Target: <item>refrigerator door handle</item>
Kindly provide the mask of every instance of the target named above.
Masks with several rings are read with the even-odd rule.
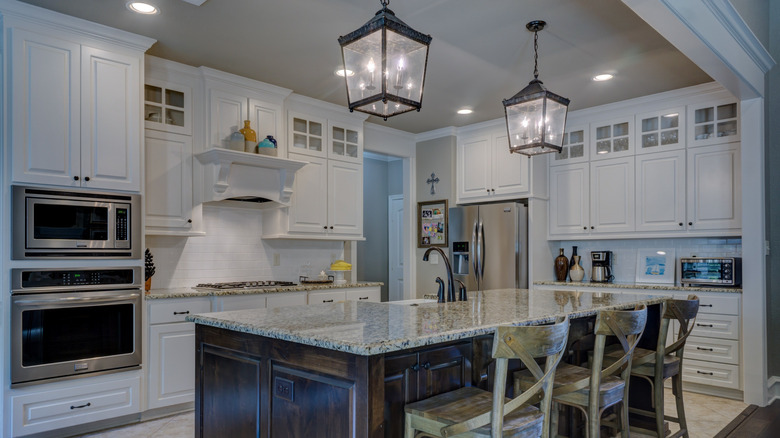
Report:
[[[471,245],[472,251],[472,263],[474,271],[474,274],[477,285],[479,285],[480,280],[479,273],[479,263],[478,236],[479,232],[478,223],[475,219],[473,228]]]
[[[486,241],[484,229],[484,226],[480,218],[480,232],[479,234],[481,242],[482,247],[480,253],[480,279],[484,278],[485,261],[486,247]]]

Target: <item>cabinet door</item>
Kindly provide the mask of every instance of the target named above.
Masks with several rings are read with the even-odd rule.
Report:
[[[554,235],[566,235],[587,234],[589,229],[589,198],[590,194],[589,189],[589,163],[578,163],[562,166],[550,167],[549,234]]]
[[[279,307],[302,305],[307,305],[307,292],[295,292],[293,293],[279,293],[269,294],[266,299],[266,308],[271,309]]]
[[[13,181],[21,182],[51,184],[63,186],[80,186],[80,176],[80,46],[61,39],[51,38],[14,28],[11,32],[12,50],[10,67],[13,81],[10,94],[13,111],[9,111],[11,132],[13,175]]]
[[[637,154],[660,152],[667,150],[680,149],[685,147],[685,114],[683,106],[666,110],[640,114],[636,115],[636,137],[635,141]]]
[[[636,213],[637,217],[636,226],[636,231],[662,231],[685,230],[685,150],[680,150],[636,156]]]
[[[635,225],[634,172],[634,157],[628,157],[601,161],[591,162],[590,213],[591,219],[590,223],[591,231],[600,233],[609,232],[627,232],[634,231]]]
[[[362,165],[332,160],[328,160],[328,233],[356,235],[362,235],[363,227],[363,184]]]
[[[458,144],[457,149],[457,170],[458,202],[480,199],[487,197],[490,193],[491,140],[489,135],[467,138]]]
[[[688,230],[735,229],[741,228],[741,176],[740,147],[739,143],[726,144],[687,149],[687,200]]]
[[[328,158],[351,162],[358,164],[362,164],[363,148],[362,128],[358,126],[351,126],[346,124],[329,122],[328,127],[329,136],[328,145]]]
[[[590,137],[589,136],[589,129],[587,125],[575,125],[571,126],[567,126],[563,137],[562,148],[561,152],[549,154],[550,158],[549,165],[552,166],[577,163],[584,162],[588,162],[590,153],[589,146]]]
[[[346,289],[346,299],[352,301],[380,302],[381,302],[381,291],[379,287],[371,287],[367,288]]]
[[[308,232],[321,234],[326,232],[328,215],[328,163],[327,159],[295,154],[290,153],[288,158],[296,160],[308,161],[308,164],[296,172],[293,193],[289,210],[289,227],[290,231]]]
[[[725,143],[739,140],[738,121],[739,110],[738,103],[732,100],[721,100],[714,102],[688,107],[688,139],[687,146],[692,147]]]
[[[287,156],[287,150],[282,133],[282,110],[281,106],[265,102],[255,99],[249,99],[249,119],[251,122],[251,127],[256,131],[258,143],[269,135],[273,136],[277,141],[278,156],[283,157]]]
[[[384,387],[384,417],[386,428],[385,437],[401,437],[404,433],[404,405],[419,400],[417,392],[417,380],[418,372],[413,369],[418,363],[417,353],[409,353],[385,358],[384,363],[385,368]]]
[[[187,86],[146,78],[144,88],[144,106],[143,115],[145,128],[187,135],[192,135],[192,115],[191,88]]]
[[[243,121],[247,119],[248,114],[247,107],[248,101],[245,96],[213,88],[209,90],[209,140],[208,147],[218,147],[229,148],[229,138],[232,133],[239,130],[243,127]]]
[[[192,138],[188,136],[148,130],[145,135],[145,186],[146,226],[170,228],[182,230],[189,230],[192,226],[193,191],[192,172]]]
[[[106,189],[132,191],[140,191],[140,154],[142,125],[140,118],[140,58],[113,53],[84,46],[82,52],[81,159],[82,186]]]
[[[345,294],[344,290],[339,290],[335,291],[331,290],[332,291],[328,291],[308,292],[308,304],[319,304],[332,303],[345,300]]]
[[[491,139],[492,157],[491,188],[491,195],[520,195],[527,194],[530,190],[529,178],[530,166],[530,158],[525,155],[517,153],[510,153],[508,143],[509,145],[507,134],[494,134]]]
[[[465,343],[423,351],[419,353],[419,361],[420,367],[418,381],[418,391],[420,399],[451,391],[465,386],[470,382],[471,374],[471,343]]]
[[[182,323],[151,325],[149,329],[149,358],[148,408],[156,408],[194,401],[195,373],[195,364],[193,360],[193,353],[195,349],[195,324],[187,322]]]
[[[592,123],[590,127],[591,143],[592,150],[590,154],[591,160],[606,159],[634,155],[633,115],[630,119],[621,118],[597,123]]]
[[[326,146],[327,138],[327,120],[289,111],[288,114],[288,138],[289,144],[288,153],[296,153],[325,158],[328,155]]]

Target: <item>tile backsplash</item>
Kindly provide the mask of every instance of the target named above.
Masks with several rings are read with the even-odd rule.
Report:
[[[621,283],[627,282],[632,284],[636,279],[637,258],[639,250],[651,250],[673,249],[675,253],[675,283],[679,285],[680,280],[679,263],[679,258],[692,256],[703,257],[721,256],[726,257],[742,257],[742,245],[741,238],[735,237],[726,238],[697,238],[651,239],[601,240],[569,241],[549,241],[551,254],[558,255],[558,248],[564,248],[565,255],[570,258],[572,253],[572,246],[576,245],[581,259],[581,264],[586,272],[583,281],[590,281],[591,267],[590,251],[596,251],[609,250],[613,252],[613,267],[614,282]],[[550,279],[554,279],[553,260],[550,260]]]
[[[262,240],[262,217],[258,210],[250,208],[203,206],[203,218],[206,235],[195,237],[146,236],[146,245],[153,255],[156,271],[151,283],[154,289],[165,288],[191,287],[199,283],[251,280],[276,280],[297,282],[303,265],[310,262],[312,275],[328,268],[332,261],[343,258],[343,243],[339,241],[289,240]],[[279,254],[279,266],[274,266],[274,254]]]

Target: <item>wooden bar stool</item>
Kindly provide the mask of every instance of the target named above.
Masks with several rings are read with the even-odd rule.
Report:
[[[437,395],[405,406],[405,438],[413,438],[417,430],[438,437],[464,436],[471,437],[547,437],[551,399],[552,377],[563,354],[569,327],[568,317],[557,319],[554,325],[532,326],[501,326],[496,329],[492,356],[496,361],[494,389],[492,393],[473,387],[464,387],[450,392]],[[535,383],[526,391],[511,400],[505,399],[508,359],[520,359],[535,377]],[[537,357],[546,357],[545,370],[541,369],[536,361]],[[541,402],[540,409],[530,405]]]
[[[689,437],[685,415],[682,388],[682,364],[685,343],[694,326],[699,306],[699,298],[690,294],[686,300],[677,300],[669,299],[662,304],[661,320],[656,350],[637,348],[634,353],[631,375],[648,380],[652,389],[653,412],[635,408],[628,409],[632,413],[655,421],[656,425],[655,431],[633,426],[630,429],[647,434],[655,434],[660,438],[665,437],[664,420],[676,422],[680,425],[680,430],[669,438],[684,436]],[[672,389],[676,404],[677,412],[677,417],[664,415],[664,381],[672,377]],[[677,339],[669,345],[666,345],[669,327],[672,321],[677,321],[679,327],[677,333]],[[618,351],[610,351],[605,356],[604,362],[606,366],[620,356]]]
[[[620,403],[620,429],[623,437],[629,437],[629,431],[627,402],[632,355],[646,324],[647,310],[646,305],[640,305],[634,310],[625,311],[615,310],[603,310],[599,312],[594,327],[595,341],[591,369],[564,363],[559,364],[553,380],[553,402],[575,407],[585,413],[586,423],[586,436],[590,438],[598,438],[602,412],[609,407]],[[623,353],[622,357],[606,368],[602,369],[607,335],[617,337]],[[514,383],[516,391],[527,388],[534,382],[526,370],[514,373]],[[558,436],[557,411],[554,405],[552,412],[551,425],[551,436]]]

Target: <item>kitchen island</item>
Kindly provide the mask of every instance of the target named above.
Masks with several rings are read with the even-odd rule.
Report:
[[[196,323],[196,437],[223,436],[289,437],[294,436],[367,437],[403,436],[403,404],[468,385],[487,387],[492,383],[490,350],[494,328],[501,324],[530,325],[551,322],[558,316],[567,315],[581,327],[586,326],[601,308],[631,308],[640,303],[657,305],[665,298],[650,295],[506,289],[469,293],[469,301],[439,304],[435,303],[394,304],[390,303],[344,302],[320,305],[232,311],[188,316],[188,320]]]

